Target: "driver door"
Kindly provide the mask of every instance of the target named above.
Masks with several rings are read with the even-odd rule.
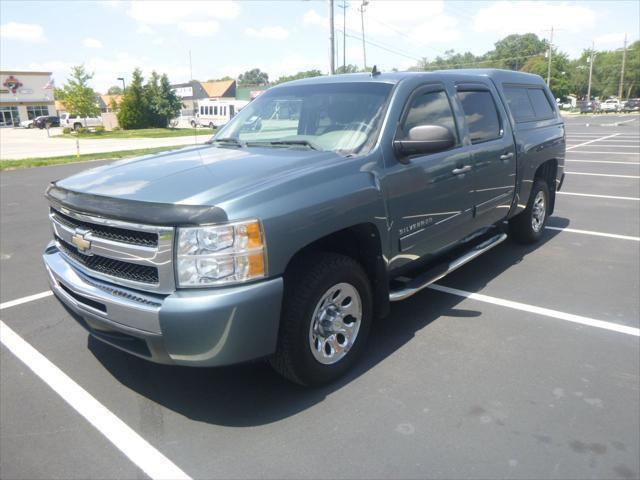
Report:
[[[410,129],[420,125],[435,125],[444,126],[452,132],[455,138],[454,146],[444,151],[416,155],[406,158],[394,158],[385,173],[384,189],[387,193],[389,213],[392,221],[391,234],[394,241],[393,250],[398,253],[390,262],[390,268],[394,269],[415,260],[426,259],[441,252],[470,233],[473,229],[472,158],[469,146],[463,145],[447,91],[442,84],[419,87],[411,94],[402,114],[396,137],[406,138]]]

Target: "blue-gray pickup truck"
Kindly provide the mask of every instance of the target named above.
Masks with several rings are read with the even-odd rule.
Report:
[[[426,73],[379,73],[321,77],[276,85],[244,108],[205,145],[115,162],[51,183],[46,192],[54,238],[43,254],[52,290],[76,320],[96,338],[125,351],[154,362],[190,366],[219,366],[266,358],[284,377],[306,386],[334,380],[352,366],[363,351],[373,320],[388,314],[391,302],[405,299],[508,238],[521,242],[534,242],[542,236],[564,177],[565,129],[550,91],[539,76],[499,70],[457,70]]]

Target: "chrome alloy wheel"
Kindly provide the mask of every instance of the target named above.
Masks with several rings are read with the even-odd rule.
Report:
[[[326,365],[334,364],[345,357],[355,342],[360,328],[362,317],[362,304],[360,296],[356,288],[348,283],[339,283],[330,288],[323,294],[314,311],[309,332],[309,341],[312,354],[317,361]]]
[[[532,228],[536,233],[540,231],[543,225],[546,215],[546,208],[545,195],[543,191],[538,191],[535,197],[532,207]]]

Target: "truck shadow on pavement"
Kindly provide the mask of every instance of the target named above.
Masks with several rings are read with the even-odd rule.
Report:
[[[455,308],[464,299],[427,289],[404,301],[392,305],[388,318],[374,322],[366,351],[356,366],[347,376],[332,384],[314,389],[306,389],[290,383],[273,372],[266,362],[260,361],[237,366],[220,368],[195,368],[158,365],[122,352],[90,337],[88,343],[91,351],[102,365],[122,384],[152,401],[193,420],[223,426],[240,427],[264,425],[292,416],[322,401],[326,396],[350,383],[384,360],[413,339],[416,333],[442,317],[482,317],[482,311]],[[530,246],[517,245],[509,240],[458,270],[455,274],[473,278],[474,291],[479,290],[490,281],[548,242],[560,232],[547,229],[540,243]],[[568,227],[569,219],[554,217],[554,226]]]

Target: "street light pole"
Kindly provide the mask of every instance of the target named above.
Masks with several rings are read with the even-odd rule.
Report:
[[[550,84],[551,67],[552,55],[552,47],[553,41],[554,27],[552,26],[550,30],[550,37],[548,51],[548,61],[547,82],[548,87]]]
[[[335,74],[335,51],[334,28],[334,0],[329,0],[330,16],[330,39],[329,37],[330,43],[330,74]]]
[[[123,86],[123,94],[126,89],[125,79],[122,77],[118,77],[117,80],[120,80],[122,82]]]
[[[338,6],[343,10],[343,69],[342,73],[346,73],[346,10],[349,6],[346,0],[342,0],[342,4]]]
[[[361,6],[360,8],[361,18],[362,36],[363,58],[364,70],[367,70],[366,55],[365,37],[364,20],[364,15],[365,7],[368,5],[369,1],[367,0],[362,0]]]
[[[625,33],[624,47],[623,52],[620,80],[619,84],[618,97],[619,100],[622,100],[624,80],[625,66],[627,47],[627,34]]]
[[[593,41],[592,44],[592,48],[590,53],[589,64],[589,78],[588,82],[587,101],[591,101],[591,94],[592,76],[594,59],[595,45]]]

